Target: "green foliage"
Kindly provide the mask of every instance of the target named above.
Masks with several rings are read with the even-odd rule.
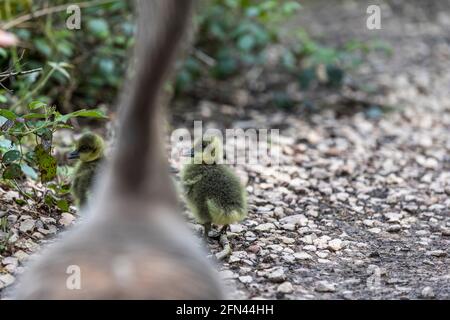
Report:
[[[342,86],[347,71],[358,66],[362,62],[363,55],[373,50],[382,50],[389,53],[389,49],[382,41],[374,41],[370,43],[351,41],[343,46],[336,48],[323,45],[311,38],[304,29],[286,28],[286,22],[302,8],[296,1],[254,0],[214,0],[206,2],[197,18],[198,30],[193,52],[179,69],[175,84],[175,93],[190,91],[197,81],[207,78],[226,79],[241,74],[245,70],[258,65],[263,66],[267,60],[267,49],[278,45],[283,51],[279,59],[278,66],[279,71],[295,76],[301,88],[306,89],[314,84],[324,85],[330,88],[338,89]],[[285,109],[289,109],[293,106],[287,95],[275,92],[273,96],[273,104]]]
[[[70,128],[68,121],[73,118],[82,117],[101,119],[107,118],[100,110],[80,110],[67,114],[63,115],[58,112],[55,107],[50,106],[41,101],[32,101],[28,106],[29,112],[23,115],[19,115],[10,110],[0,109],[0,122],[1,126],[0,139],[0,151],[2,155],[1,163],[3,179],[10,180],[20,179],[25,175],[33,179],[39,179],[43,184],[54,180],[57,175],[57,162],[55,158],[52,154],[52,142],[55,131],[61,128]],[[60,201],[58,206],[64,206]]]
[[[213,65],[208,66],[207,74],[215,78],[223,79],[232,76],[241,71],[241,67],[247,67],[263,63],[265,59],[265,49],[268,45],[278,42],[282,33],[281,22],[289,18],[300,9],[300,5],[294,1],[262,0],[215,0],[206,2],[197,18],[198,29],[197,40],[194,46],[197,51],[203,52],[214,59]],[[190,89],[192,83],[203,74],[201,60],[193,53],[186,61],[178,73],[175,85],[176,92]]]
[[[42,73],[33,73],[11,78],[3,84],[15,92],[13,96],[8,92],[0,90],[0,103],[10,106],[15,104],[17,98],[22,102],[26,103],[33,99],[37,99],[60,106],[67,110],[73,111],[77,105],[92,107],[101,103],[109,104],[113,102],[125,73],[128,50],[133,43],[134,26],[130,2],[117,0],[102,4],[100,3],[81,9],[81,30],[70,30],[66,28],[66,20],[69,16],[65,10],[33,19],[10,30],[18,36],[27,49],[23,51],[18,49],[0,49],[0,70],[7,70],[12,67],[16,72],[40,67],[44,69]],[[0,2],[0,21],[10,21],[22,15],[33,13],[43,8],[43,2],[35,0],[10,0],[5,2]],[[66,0],[49,1],[51,7],[71,3]]]

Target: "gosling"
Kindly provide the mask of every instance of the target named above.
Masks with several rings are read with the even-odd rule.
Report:
[[[86,133],[76,142],[76,149],[69,154],[68,158],[72,160],[75,159],[79,159],[75,172],[71,188],[72,194],[76,201],[76,205],[80,208],[86,205],[90,195],[92,187],[96,180],[100,165],[104,162],[104,154],[105,144],[103,140],[99,135],[92,133]]]
[[[211,224],[221,225],[223,226],[219,232],[211,237],[220,237],[220,242],[224,246],[224,250],[220,255],[219,259],[223,258],[231,253],[226,235],[228,225],[243,220],[247,214],[247,208],[246,193],[237,176],[227,166],[217,163],[222,157],[223,151],[220,139],[216,137],[210,137],[196,143],[194,147],[189,153],[191,161],[184,166],[181,175],[181,180],[187,204],[193,213],[199,223],[203,224],[204,228],[204,236],[207,240],[211,230]]]

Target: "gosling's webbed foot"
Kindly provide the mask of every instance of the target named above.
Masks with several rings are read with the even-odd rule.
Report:
[[[220,232],[222,231],[210,230],[208,234],[208,237],[214,239],[219,239],[222,233]]]
[[[226,233],[222,233],[220,236],[220,237],[219,241],[223,248],[223,250],[219,252],[215,255],[216,257],[219,261],[223,260],[232,254],[232,251],[231,246]]]
[[[225,233],[228,227],[228,225],[224,225],[221,229],[216,231],[211,228],[211,224],[210,223],[208,227],[205,223],[204,228],[205,226],[205,235],[204,233],[205,238],[210,237],[208,238],[215,239],[219,239],[222,234]]]

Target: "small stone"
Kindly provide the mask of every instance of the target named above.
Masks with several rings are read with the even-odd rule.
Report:
[[[32,230],[33,229],[35,225],[35,221],[31,219],[27,219],[20,223],[19,230],[23,233],[25,233]]]
[[[349,196],[347,193],[343,192],[339,193],[336,194],[336,199],[342,202],[348,201],[347,200]]]
[[[327,281],[320,281],[316,283],[315,291],[320,292],[335,292],[336,290],[336,285]]]
[[[429,234],[429,231],[427,230],[418,230],[417,232],[416,230],[416,235],[421,236],[425,236]]]
[[[283,254],[282,259],[287,262],[290,263],[294,263],[295,261],[295,257],[293,255],[287,254]]]
[[[424,298],[434,298],[435,296],[435,294],[433,288],[432,288],[428,286],[426,287],[424,287],[421,292],[421,296]]]
[[[324,259],[328,257],[329,253],[326,251],[320,251],[316,252],[316,254],[319,258]]]
[[[233,271],[229,270],[226,270],[219,272],[219,274],[221,278],[222,279],[226,280],[227,279],[232,279],[236,278],[236,274]]]
[[[313,209],[309,209],[306,213],[306,215],[316,218],[320,215],[319,214],[318,210]]]
[[[238,224],[231,224],[230,226],[229,224],[230,232],[235,233],[240,233],[244,231],[244,227],[242,225]]]
[[[415,160],[419,163],[418,164],[428,169],[435,169],[439,166],[439,162],[436,159],[432,158],[427,158],[419,157]]]
[[[9,236],[8,241],[8,243],[12,244],[17,242],[19,240],[19,236],[17,232],[14,232],[13,234]]]
[[[373,227],[374,223],[374,220],[366,219],[364,221],[363,219],[363,224],[369,227]]]
[[[329,259],[324,259],[320,258],[316,261],[319,263],[323,264],[327,264],[331,262]]]
[[[305,252],[296,252],[298,253],[294,253],[294,257],[298,260],[312,260],[312,256],[309,254]]]
[[[275,229],[275,225],[271,223],[264,223],[266,224],[261,224],[256,227],[255,226],[255,230],[260,231],[268,231],[274,229]]]
[[[9,224],[13,224],[17,222],[18,218],[17,215],[11,214],[9,216],[8,214],[7,220]]]
[[[346,290],[342,292],[342,297],[347,300],[352,300],[353,298],[353,291],[347,290]]]
[[[244,251],[234,251],[229,258],[229,263],[234,263],[240,261],[242,259],[246,259],[247,257],[247,253]]]
[[[341,250],[342,246],[342,240],[338,239],[334,239],[328,242],[328,248],[334,251],[338,251]]]
[[[38,232],[34,232],[32,235],[34,238],[39,239],[43,239],[44,237],[44,235],[43,234]]]
[[[4,269],[10,273],[11,273],[11,274],[16,272],[17,268],[17,265],[11,264],[9,264],[5,266]]]
[[[253,280],[254,279],[250,276],[240,276],[239,279],[239,281],[245,284],[251,283]]]
[[[310,184],[308,181],[297,178],[295,178],[289,182],[289,186],[295,191],[299,192],[303,192],[304,190],[310,186]]]
[[[22,238],[18,240],[15,245],[18,248],[25,249],[28,251],[34,252],[38,250],[40,246],[39,244],[34,241],[30,239],[26,239]]]
[[[290,231],[295,231],[296,227],[294,224],[289,224],[289,223],[287,224],[283,224],[281,227],[282,229]]]
[[[9,274],[1,274],[0,277],[0,283],[2,283],[4,287],[6,287],[10,285],[15,282],[15,277]]]
[[[294,289],[291,283],[287,281],[279,285],[277,289],[277,292],[287,294],[291,293],[295,290]]]
[[[57,221],[53,218],[49,217],[40,217],[40,220],[45,224],[55,224],[56,222]]]
[[[427,254],[432,256],[439,257],[444,257],[448,254],[443,250],[434,250],[432,251],[428,251]]]
[[[399,213],[391,212],[389,212],[384,214],[384,215],[388,220],[388,222],[396,222],[400,221],[400,220],[403,216],[403,214]]]
[[[318,190],[323,194],[327,195],[331,195],[333,192],[332,188],[326,185],[322,186],[319,186]]]
[[[10,257],[12,256],[8,257],[7,257],[2,260],[2,264],[5,265],[9,265],[11,264],[18,265],[18,259],[14,257]]]
[[[19,250],[14,253],[14,257],[16,257],[20,263],[21,262],[22,262],[26,260],[29,256],[27,253],[21,250]]]
[[[277,207],[274,209],[274,213],[275,217],[279,218],[283,218],[285,215],[284,211],[282,207]]]
[[[316,246],[312,245],[307,245],[303,247],[304,250],[313,252],[317,251],[317,250]]]
[[[312,235],[306,235],[300,239],[303,243],[310,245],[313,244],[314,239],[313,239]]]
[[[59,219],[59,224],[60,224],[66,227],[72,224],[75,219],[75,218],[72,214],[65,212],[60,215],[62,216],[60,220]]]
[[[257,253],[260,251],[261,247],[257,245],[253,245],[248,247],[248,251],[249,251],[256,254]]]
[[[268,279],[273,282],[283,282],[286,278],[284,271],[282,268],[277,268],[271,272],[267,275]]]
[[[381,229],[376,227],[374,228],[368,229],[368,231],[375,234],[379,234],[381,231]]]
[[[38,231],[43,234],[46,235],[51,234],[55,234],[57,232],[57,228],[53,225],[47,225],[48,229],[40,228],[38,228]]]
[[[284,237],[283,236],[282,242],[286,244],[292,244],[296,242],[296,240],[292,238]]]
[[[390,226],[386,229],[387,232],[391,232],[392,233],[401,231],[402,228],[401,227],[399,224],[395,224]]]
[[[327,248],[328,244],[328,241],[332,239],[330,237],[325,235],[326,236],[321,236],[321,237],[314,240],[313,243],[318,249],[323,249]]]
[[[284,248],[283,246],[276,244],[272,244],[274,245],[267,245],[267,248],[272,250],[273,251],[278,252],[282,252]]]
[[[302,214],[296,214],[298,215],[293,215],[282,218],[280,221],[283,224],[291,224],[295,225],[306,226],[308,223],[308,219]]]

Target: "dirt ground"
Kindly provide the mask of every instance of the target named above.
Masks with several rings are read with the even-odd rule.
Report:
[[[332,299],[450,299],[450,260],[448,247],[450,242],[450,63],[450,4],[439,1],[390,1],[381,3],[382,30],[366,30],[366,3],[361,1],[308,1],[304,6],[293,26],[304,26],[314,38],[332,46],[340,45],[352,39],[385,41],[392,49],[392,55],[376,52],[369,54],[368,63],[349,76],[352,82],[375,87],[369,98],[395,108],[384,114],[372,113],[363,107],[335,104],[316,113],[306,115],[301,112],[285,112],[245,106],[229,115],[229,107],[214,101],[202,101],[192,114],[175,116],[175,125],[188,125],[192,119],[203,119],[206,127],[228,126],[232,127],[281,128],[280,146],[284,153],[279,168],[250,165],[236,167],[248,185],[250,216],[240,225],[233,226],[229,234],[235,251],[230,259],[220,266],[222,276],[239,289],[238,298]],[[325,95],[317,102],[333,101],[333,97]],[[213,253],[220,249],[217,245],[209,245]]]
[[[366,30],[366,9],[369,3],[362,1],[302,1],[303,8],[292,25],[305,27],[313,38],[331,46],[342,44],[350,40],[382,40],[392,48],[391,56],[377,51],[369,54],[367,63],[348,75],[348,83],[374,88],[362,98],[391,108],[386,112],[358,100],[344,100],[329,92],[302,92],[294,86],[287,88],[300,102],[310,98],[317,107],[307,112],[301,107],[288,111],[265,107],[264,102],[269,89],[263,89],[267,79],[259,79],[257,70],[249,75],[256,91],[242,88],[230,94],[236,98],[228,103],[208,98],[209,92],[190,109],[173,106],[172,127],[192,127],[192,120],[203,120],[205,127],[232,128],[280,128],[280,140],[276,147],[282,151],[279,166],[237,165],[236,170],[247,186],[250,216],[239,225],[232,225],[228,234],[235,252],[218,266],[221,276],[238,291],[229,296],[236,298],[309,299],[450,299],[450,293],[450,61],[450,3],[443,1],[380,1],[382,30]],[[75,215],[43,214],[12,207],[12,199],[19,196],[16,191],[2,191],[0,218],[5,218],[14,228],[14,255],[0,257],[0,290],[14,284],[17,275],[23,272],[23,262],[62,229],[72,224]],[[207,246],[214,254],[220,250],[218,243],[212,242]],[[192,229],[200,231],[201,227],[191,221]]]

